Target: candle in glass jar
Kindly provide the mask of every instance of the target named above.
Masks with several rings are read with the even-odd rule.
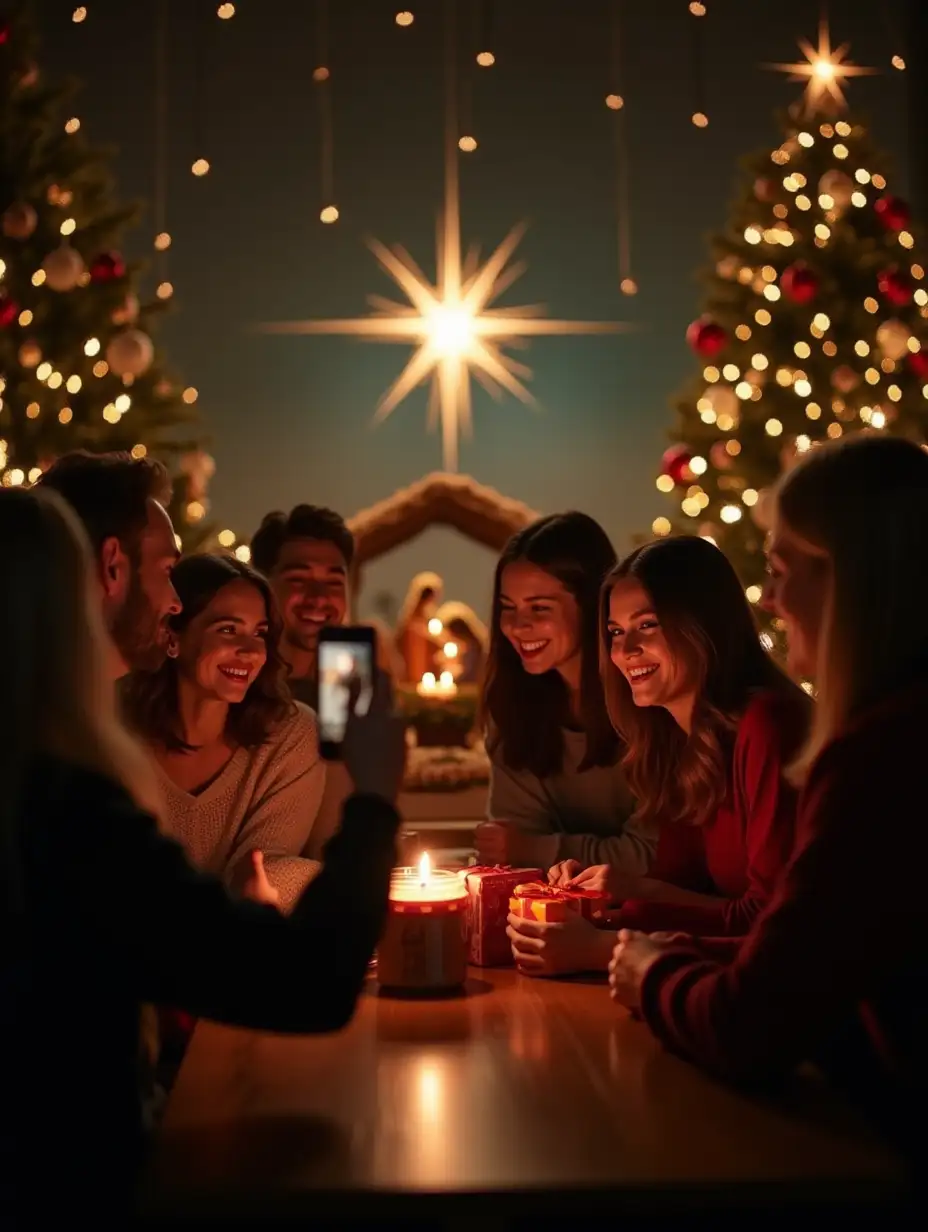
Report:
[[[466,951],[465,938],[467,890],[456,873],[433,869],[427,852],[416,867],[396,869],[391,880],[387,923],[378,950],[378,981],[384,988],[427,992],[453,989],[463,984],[466,977]]]

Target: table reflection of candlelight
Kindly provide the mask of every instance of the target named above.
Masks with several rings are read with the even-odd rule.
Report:
[[[466,888],[457,874],[443,870],[432,870],[429,854],[424,852],[416,867],[395,869],[391,881],[387,924],[378,949],[378,980],[383,987],[402,990],[435,991],[452,989],[463,984],[466,976],[465,920]]]
[[[447,698],[455,696],[458,690],[451,671],[443,671],[437,679],[433,672],[425,672],[416,688],[419,695],[424,697]]]

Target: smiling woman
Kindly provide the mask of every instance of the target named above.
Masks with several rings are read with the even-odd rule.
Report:
[[[490,643],[482,703],[491,767],[489,823],[477,830],[477,843],[482,861],[545,867],[567,859],[586,866],[608,860],[633,872],[646,872],[653,852],[653,831],[627,822],[634,806],[620,762],[621,747],[607,715],[598,667],[598,595],[604,575],[615,563],[615,552],[603,528],[589,516],[573,511],[539,519],[511,537],[499,560],[495,575]]]
[[[318,814],[325,774],[319,757],[315,718],[307,708],[291,700],[284,681],[286,670],[277,650],[281,624],[268,581],[233,557],[198,555],[182,560],[174,571],[174,584],[183,603],[183,612],[172,620],[175,653],[157,673],[134,673],[125,686],[125,706],[130,721],[151,746],[167,802],[165,830],[181,842],[193,863],[224,878],[231,887],[289,907],[319,868],[316,862],[299,858]]]

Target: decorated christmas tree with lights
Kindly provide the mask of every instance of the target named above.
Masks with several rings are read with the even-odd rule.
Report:
[[[687,341],[701,361],[699,373],[677,402],[677,422],[656,483],[677,505],[673,515],[655,521],[654,532],[695,531],[716,541],[737,567],[753,603],[760,599],[771,486],[798,455],[825,440],[862,430],[889,432],[924,442],[928,436],[928,287],[916,250],[907,204],[892,192],[881,157],[870,142],[866,126],[845,112],[841,78],[870,71],[843,62],[844,48],[832,52],[824,29],[817,50],[804,44],[809,63],[779,67],[810,79],[805,97],[785,118],[781,143],[746,163],[744,185],[725,232],[715,238],[704,313],[687,329]],[[765,641],[777,643],[776,623],[767,621]]]
[[[139,270],[124,259],[117,245],[138,211],[114,200],[107,155],[86,143],[78,119],[67,109],[74,87],[47,83],[35,61],[36,40],[25,5],[19,5],[0,15],[0,397],[0,482],[6,486],[32,483],[57,456],[74,449],[131,451],[136,457],[150,453],[172,464],[177,474],[173,515],[186,544],[200,540],[212,462],[199,443],[191,397],[165,369],[149,335],[150,321],[164,306],[164,298],[142,306],[135,294]]]

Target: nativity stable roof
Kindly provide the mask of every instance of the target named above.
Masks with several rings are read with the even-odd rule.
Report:
[[[355,562],[360,566],[383,555],[414,538],[431,525],[445,525],[495,551],[499,552],[512,534],[538,519],[541,515],[523,503],[508,498],[467,476],[438,472],[427,476],[368,509],[355,514],[348,523],[356,542]]]

